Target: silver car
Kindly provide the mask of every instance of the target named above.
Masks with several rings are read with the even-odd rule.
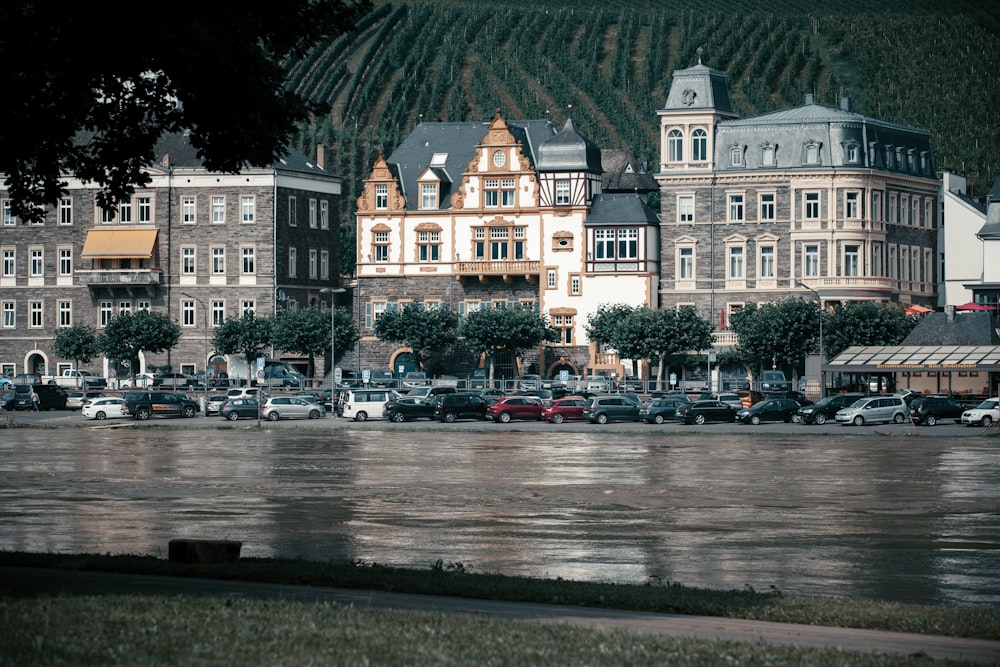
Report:
[[[280,419],[317,419],[325,416],[326,412],[322,405],[293,396],[275,396],[268,399],[262,408],[261,413],[262,417],[270,421],[276,421]]]
[[[860,399],[851,405],[837,412],[835,418],[837,422],[843,425],[853,424],[859,426],[869,423],[891,422],[898,424],[902,423],[907,419],[908,411],[905,401],[899,396],[875,396]]]

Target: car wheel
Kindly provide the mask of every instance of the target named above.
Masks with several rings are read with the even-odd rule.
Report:
[[[363,411],[359,411],[355,416],[355,421],[357,421],[362,422],[367,420],[367,413]]]
[[[750,419],[750,423],[754,425],[758,425],[761,423],[761,419],[759,415],[752,415]]]
[[[95,415],[94,419],[99,420],[105,420],[106,418],[106,413],[102,411],[98,411]]]
[[[597,416],[597,423],[602,424],[607,424],[608,420],[608,416],[607,415],[602,413]]]
[[[150,417],[150,411],[145,408],[141,408],[136,411],[135,417],[139,420],[148,420]]]
[[[664,422],[664,417],[662,414],[658,414],[654,416],[653,421],[657,424],[663,424]]]
[[[509,412],[503,412],[499,414],[498,420],[502,423],[509,423],[512,418]]]
[[[237,421],[239,418],[239,414],[235,410],[227,414],[226,418],[231,421]]]
[[[705,423],[706,419],[704,415],[699,414],[695,416],[694,420],[695,424],[699,425],[703,425]]]
[[[893,422],[896,424],[900,424],[904,422],[905,418],[905,416],[901,413],[896,413],[893,418]]]
[[[926,425],[932,427],[936,425],[937,424],[937,420],[936,416],[932,415],[929,415],[925,420]]]
[[[854,425],[859,426],[865,425],[864,424],[864,417],[860,415],[857,415],[853,420]]]
[[[182,415],[185,418],[193,418],[195,414],[195,409],[191,406],[187,406],[183,408]]]
[[[553,415],[551,421],[556,424],[560,424],[564,422],[564,416],[560,413],[555,413],[557,414]]]
[[[405,416],[400,412],[396,412],[391,415],[391,421],[398,423],[404,422]]]
[[[814,423],[818,425],[822,425],[826,423],[827,419],[826,415],[822,413],[817,413],[814,417]]]
[[[447,423],[454,423],[457,417],[455,413],[451,412],[444,413],[444,421]]]
[[[309,420],[310,419],[317,419],[321,416],[320,415],[319,411],[315,410],[311,410],[308,415]]]
[[[984,416],[981,421],[981,426],[985,427],[989,427],[993,424],[991,417],[987,416]]]
[[[271,421],[278,421],[280,418],[280,414],[276,411],[271,411],[268,415],[268,420]]]

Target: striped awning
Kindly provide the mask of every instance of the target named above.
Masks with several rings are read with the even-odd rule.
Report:
[[[157,233],[156,229],[143,230],[96,229],[88,232],[81,256],[85,259],[152,258]]]

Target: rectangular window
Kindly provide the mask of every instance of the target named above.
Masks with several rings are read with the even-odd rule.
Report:
[[[119,203],[119,211],[118,215],[120,224],[131,224],[132,220],[132,213],[131,200],[127,199]]]
[[[101,328],[106,327],[110,321],[113,315],[113,301],[99,301],[98,314],[99,316],[98,323]]]
[[[904,226],[908,224],[908,203],[905,197],[900,197],[899,202],[899,223]]]
[[[195,197],[189,196],[184,196],[181,201],[182,223],[189,224],[194,224],[196,221],[196,202]]]
[[[553,289],[557,287],[557,271],[554,269],[549,269],[547,272],[547,280],[546,284],[548,289]]]
[[[12,202],[9,200],[2,200],[2,217],[3,226],[14,226],[16,222],[11,209]]]
[[[920,218],[920,204],[919,200],[915,198],[911,203],[911,221],[914,226],[922,226]]]
[[[677,279],[688,281],[694,279],[694,248],[688,247],[682,247],[678,249],[677,272]]]
[[[213,196],[211,201],[212,203],[212,224],[225,224],[225,197],[221,196]]]
[[[44,250],[40,248],[29,248],[29,275],[33,277],[39,277],[44,275]]]
[[[847,192],[845,195],[845,217],[848,219],[856,219],[860,218],[860,192]]]
[[[440,232],[436,231],[422,231],[418,233],[418,259],[422,262],[434,262],[439,261],[440,255]]]
[[[421,184],[421,209],[434,209],[438,207],[437,184],[433,183],[427,184]]]
[[[59,203],[58,222],[62,225],[71,225],[73,222],[73,216],[72,199],[68,198],[60,198]]]
[[[309,201],[309,227],[312,229],[316,229],[318,226],[318,209],[317,200],[310,198]]]
[[[59,276],[72,276],[72,248],[58,248],[59,256]]]
[[[760,248],[760,264],[759,279],[775,279],[775,246],[764,246]]]
[[[225,300],[214,300],[211,302],[212,322],[212,326],[217,327],[222,325],[225,320]]]
[[[876,221],[880,221],[883,219],[882,210],[882,197],[880,192],[874,192],[872,195],[872,219]]]
[[[127,301],[120,301],[118,309],[119,314],[128,313],[132,312],[132,306],[131,302]]]
[[[2,304],[2,328],[13,328],[16,326],[15,303],[14,301],[4,301]]]
[[[509,229],[505,227],[494,227],[490,229],[490,259],[495,260],[504,260],[508,259],[509,253],[509,244],[508,240],[509,234]]]
[[[212,253],[212,273],[215,275],[224,275],[226,271],[225,247],[212,247],[211,251]]]
[[[329,229],[329,202],[326,200],[322,200],[320,203],[320,228],[325,230]]]
[[[196,271],[196,252],[194,247],[182,247],[181,252],[181,275],[195,275]]]
[[[374,234],[374,244],[375,262],[387,262],[389,257],[389,233],[385,231],[381,231]]]
[[[111,208],[100,207],[100,220],[101,224],[109,224],[114,222],[115,218],[115,209]]]
[[[499,207],[499,179],[484,179],[484,207],[491,208]]]
[[[571,203],[570,194],[570,181],[567,179],[557,179],[555,182],[555,205],[568,205]]]
[[[601,260],[614,259],[614,230],[606,229],[596,229],[595,236],[594,259]]]
[[[140,224],[147,224],[152,222],[152,213],[151,198],[148,196],[140,196],[136,198],[137,217]]]
[[[192,300],[181,300],[181,314],[182,326],[187,327],[192,327],[196,326],[195,311],[195,302]]]
[[[16,270],[16,250],[11,248],[4,248],[2,252],[2,277],[14,277]]]
[[[776,219],[775,198],[775,193],[762,193],[759,197],[759,221],[773,221]]]
[[[142,311],[149,311],[151,306],[150,301],[144,299],[140,299],[135,301],[135,308],[137,312]]]
[[[805,203],[804,215],[805,219],[812,220],[818,220],[820,217],[820,194],[817,192],[805,193],[804,199]]]
[[[288,250],[288,274],[289,278],[295,278],[297,273],[297,248],[291,246]]]
[[[678,222],[693,222],[695,209],[695,199],[693,195],[683,195],[678,197]]]
[[[255,315],[255,301],[251,300],[243,300],[241,304],[241,315]]]
[[[241,269],[242,274],[247,275],[255,274],[255,247],[241,247],[242,264]]]
[[[320,280],[327,280],[330,275],[329,251],[323,249],[320,253]]]
[[[255,223],[255,200],[253,196],[245,196],[241,198],[241,219],[242,223]]]
[[[618,252],[617,257],[619,260],[624,259],[633,260],[638,258],[638,229],[632,228],[626,229],[618,230]]]
[[[744,215],[744,195],[740,194],[732,194],[728,196],[729,204],[729,222],[743,222],[745,218]]]
[[[291,228],[297,226],[297,212],[296,199],[293,195],[288,198],[288,224]]]
[[[318,255],[317,250],[313,249],[309,249],[309,265],[308,270],[310,279],[316,279],[318,275]]]
[[[388,186],[384,184],[379,184],[375,186],[375,208],[378,210],[384,210],[388,208]]]
[[[804,248],[804,277],[819,277],[819,245],[806,245]]]
[[[744,276],[744,247],[729,247],[729,273],[728,277],[732,279],[742,279]]]
[[[43,302],[39,301],[29,301],[29,328],[41,328],[43,325]]]
[[[501,180],[501,207],[507,208],[511,208],[515,206],[515,179],[511,178],[506,178]]]
[[[72,305],[71,301],[61,300],[58,303],[58,327],[72,327]]]
[[[888,202],[887,221],[891,223],[896,223],[898,219],[897,214],[897,202],[896,195],[892,194],[888,198]]]
[[[570,294],[575,296],[581,294],[582,290],[582,281],[580,275],[570,275]]]

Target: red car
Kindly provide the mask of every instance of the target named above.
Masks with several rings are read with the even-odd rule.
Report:
[[[545,406],[538,398],[526,396],[510,396],[501,399],[487,407],[486,418],[498,422],[507,423],[514,419],[530,419],[537,420],[541,418],[541,413]]]
[[[558,424],[568,420],[584,420],[583,410],[587,403],[587,399],[579,396],[569,396],[557,400],[548,405],[544,406],[540,416],[547,421]]]

